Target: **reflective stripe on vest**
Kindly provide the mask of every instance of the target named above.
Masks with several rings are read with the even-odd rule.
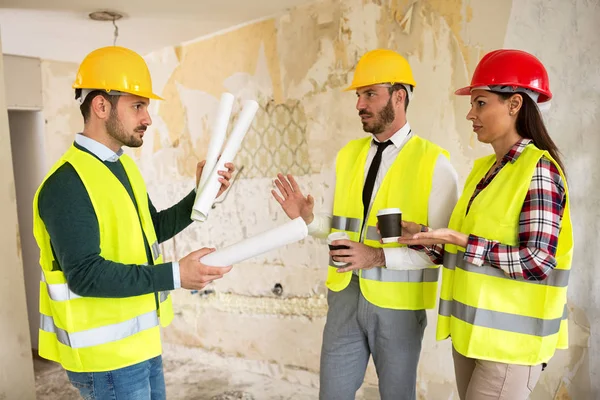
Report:
[[[381,235],[377,232],[377,227],[375,226],[368,226],[365,238],[367,240],[378,241],[381,239]]]
[[[350,218],[334,215],[332,219],[332,229],[340,230],[341,231],[354,232],[356,233],[360,231],[361,220],[356,218]],[[367,228],[366,239],[369,240],[379,241],[381,237],[377,230],[377,226],[368,226]]]
[[[170,293],[170,291],[161,291],[160,294],[160,301],[161,303],[167,300]]]
[[[67,284],[68,283],[58,284],[50,284],[46,283],[46,281],[43,271],[41,274],[41,281],[45,283],[47,288],[48,293],[50,298],[55,301],[65,301],[79,298],[82,297],[71,291]]]
[[[406,282],[410,283],[431,282],[437,282],[439,275],[439,267],[427,268],[419,270],[396,270],[385,268],[374,268],[361,271],[361,278],[383,282]]]
[[[447,257],[444,258],[444,267],[453,270],[457,267],[468,272],[483,274],[490,276],[533,284],[543,285],[557,287],[567,287],[570,273],[570,270],[554,269],[550,272],[545,280],[537,281],[524,279],[523,277],[513,278],[506,276],[503,270],[485,264],[480,266],[464,261],[464,252],[459,252],[457,253],[447,253]]]
[[[43,273],[41,275],[41,281],[45,283],[47,288],[48,293],[51,300],[56,301],[66,301],[75,299],[83,297],[71,291],[67,283],[59,284],[48,284]],[[160,291],[160,303],[166,301],[171,291]]]
[[[543,337],[552,335],[559,332],[561,321],[567,319],[568,315],[568,310],[565,304],[563,316],[559,318],[549,320],[483,309],[469,306],[455,300],[451,301],[440,299],[439,314],[446,317],[454,317],[472,325],[506,331]]]
[[[160,247],[158,241],[155,241],[151,246],[152,256],[153,254],[153,259],[155,260],[159,258],[161,254]]]
[[[361,227],[361,220],[356,218],[350,218],[342,217],[334,215],[332,219],[332,228],[342,231],[355,232],[359,232]]]
[[[152,311],[129,320],[114,324],[79,332],[70,333],[56,326],[52,317],[42,314],[40,320],[40,329],[47,332],[56,334],[58,341],[64,345],[74,349],[95,346],[116,341],[133,335],[145,330],[159,326],[159,321],[156,311]]]

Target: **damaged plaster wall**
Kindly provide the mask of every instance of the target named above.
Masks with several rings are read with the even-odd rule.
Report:
[[[45,121],[44,136],[44,141],[47,169],[51,168],[54,164],[73,142],[75,133],[83,131],[83,120],[78,108],[78,104],[74,98],[74,91],[72,87],[79,65],[75,63],[42,60],[41,64],[42,82],[42,99],[43,105],[42,112]]]
[[[3,256],[2,267],[2,278],[0,282],[0,340],[2,344],[0,348],[0,399],[35,399],[33,367],[31,357],[30,336],[28,322],[22,259],[21,244],[17,214],[16,194],[11,151],[11,141],[5,95],[3,61],[0,56],[0,219],[3,224],[0,234],[0,251]]]
[[[591,399],[600,396],[600,361],[590,356],[600,351],[600,295],[593,289],[599,282],[592,270],[593,254],[585,249],[597,247],[599,165],[592,150],[600,149],[600,139],[593,129],[598,122],[600,52],[598,46],[600,10],[597,2],[582,0],[530,0],[491,2],[484,0],[328,0],[292,10],[288,14],[239,27],[228,32],[156,51],[147,56],[155,88],[167,101],[151,103],[153,125],[146,133],[144,147],[131,151],[143,172],[153,201],[159,209],[169,206],[192,190],[195,164],[206,157],[210,131],[221,93],[228,91],[236,95],[236,113],[244,99],[257,98],[261,107],[235,164],[245,167],[224,203],[216,205],[206,223],[195,223],[162,248],[168,259],[178,259],[203,246],[223,247],[283,223],[287,218],[270,195],[273,176],[279,171],[296,175],[303,190],[316,198],[316,211],[328,211],[335,154],[348,140],[363,136],[352,92],[344,92],[359,56],[376,47],[392,48],[404,54],[412,65],[418,87],[407,114],[414,132],[447,148],[463,183],[475,158],[491,153],[491,148],[478,143],[465,118],[469,99],[453,96],[453,90],[467,84],[478,60],[489,50],[504,47],[520,48],[536,54],[548,68],[555,99],[547,120],[549,129],[564,154],[569,179],[577,248],[569,292],[570,350],[557,352],[531,399]],[[260,372],[312,386],[318,385],[319,354],[326,307],[324,283],[328,250],[322,241],[311,238],[240,264],[232,272],[200,294],[182,290],[174,292],[176,319],[165,331],[165,340],[180,345],[197,347],[229,357],[238,357],[241,365],[252,365]],[[70,87],[77,65],[46,62],[42,66],[44,73],[44,112],[47,119],[48,157],[51,163],[69,146],[73,132],[81,129],[81,120]],[[456,399],[449,341],[435,342],[435,312],[430,312],[419,370],[419,396],[425,399]],[[364,385],[369,389],[378,382],[371,365]]]

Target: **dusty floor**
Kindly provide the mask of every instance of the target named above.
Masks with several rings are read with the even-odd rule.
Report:
[[[280,400],[286,399],[309,400],[318,398],[318,377],[310,373],[295,375],[290,379],[279,368],[238,359],[222,357],[199,349],[192,349],[166,344],[163,357],[168,399],[211,400]],[[36,357],[34,360],[37,400],[80,400],[78,393],[70,384],[64,371],[59,365]],[[357,395],[356,400],[378,400],[379,396],[376,387],[363,387]]]

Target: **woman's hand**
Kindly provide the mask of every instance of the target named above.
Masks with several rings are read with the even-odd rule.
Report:
[[[438,244],[453,244],[465,248],[467,247],[469,235],[446,228],[429,230],[428,232],[420,232],[408,237],[403,232],[403,236],[397,240],[399,243],[409,245],[421,245],[428,246]]]
[[[402,234],[401,238],[404,239],[410,239],[416,234],[422,231],[421,230],[422,225],[413,222],[407,221],[401,221],[402,230]],[[381,237],[381,231],[380,233],[378,222],[376,226],[377,227],[377,231]],[[382,239],[380,239],[380,243],[383,243]]]

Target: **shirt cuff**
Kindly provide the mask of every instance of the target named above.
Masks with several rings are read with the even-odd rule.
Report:
[[[393,254],[391,254],[390,249],[392,248],[383,248],[384,257],[385,259],[383,267],[388,268],[388,266],[391,268],[393,268],[398,267],[391,261],[394,260]]]
[[[444,250],[443,245],[433,245],[429,246],[417,245],[409,245],[408,248],[414,250],[427,256],[434,265],[439,265],[443,264],[443,260]]]
[[[314,217],[310,224],[307,225],[308,233],[310,235],[311,235],[320,231],[321,224],[317,215],[314,215]]]
[[[388,248],[383,248],[385,260],[385,268],[392,270],[421,270],[430,267],[432,263],[426,255],[412,250],[406,247],[392,247]]]
[[[468,242],[467,246],[465,250],[464,259],[467,262],[478,266],[482,266],[485,262],[488,256],[489,251],[495,242],[473,235],[469,235]]]
[[[179,262],[172,262],[173,277],[174,289],[177,289],[181,288],[180,270],[179,266]]]

